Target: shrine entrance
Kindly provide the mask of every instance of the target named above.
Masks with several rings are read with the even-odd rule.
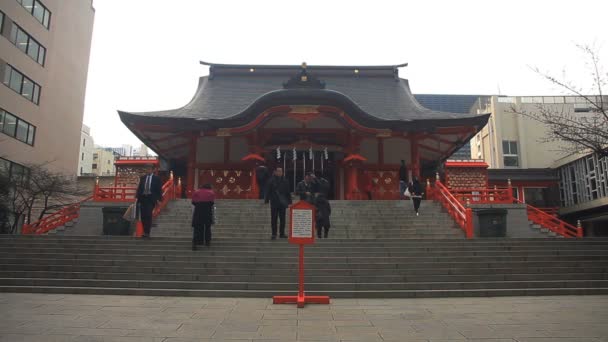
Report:
[[[295,153],[296,158],[294,158],[294,149],[281,152],[281,157],[277,159],[277,150],[268,151],[265,155],[271,155],[275,158],[271,158],[267,163],[271,173],[277,167],[283,168],[285,176],[289,183],[291,192],[295,192],[296,185],[303,180],[306,173],[314,172],[316,175],[320,175],[330,183],[328,198],[331,200],[338,199],[338,195],[340,184],[338,175],[339,163],[343,158],[344,153],[335,151],[328,151],[316,149],[308,150],[296,150]]]

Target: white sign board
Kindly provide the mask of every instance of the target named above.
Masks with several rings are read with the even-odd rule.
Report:
[[[292,209],[292,238],[313,238],[313,211],[309,209]]]

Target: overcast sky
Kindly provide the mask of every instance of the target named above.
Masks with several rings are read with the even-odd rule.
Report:
[[[599,51],[604,65],[608,65],[608,25],[606,21],[608,1],[531,1],[429,1],[337,1],[279,1],[249,0],[245,1],[159,0],[95,0],[94,6],[96,10],[86,97],[84,123],[90,126],[96,143],[104,146],[135,145],[141,144],[120,121],[116,110],[151,111],[175,108],[185,105],[194,94],[199,77],[208,74],[208,68],[200,65],[199,61],[246,64],[299,64],[304,61],[311,65],[382,65],[409,62],[409,67],[400,70],[400,76],[409,79],[413,93],[452,94],[555,95],[564,93],[535,75],[528,66],[536,66],[560,76],[565,69],[566,77],[588,88],[591,84],[584,57],[574,44],[593,44]]]

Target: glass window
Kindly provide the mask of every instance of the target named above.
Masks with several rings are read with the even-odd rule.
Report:
[[[49,28],[50,18],[50,12],[47,10],[45,10],[44,15],[43,24],[47,29]]]
[[[19,93],[21,93],[21,88],[23,81],[23,77],[22,75],[11,68],[11,73],[10,78],[9,87]]]
[[[17,32],[15,44],[18,48],[24,52],[27,52],[27,49],[29,37],[25,32],[17,27]],[[15,24],[14,27],[16,27]]]
[[[12,163],[11,168],[11,172],[10,176],[11,180],[18,182],[19,182],[23,181],[26,173],[25,167],[21,165],[14,163]]]
[[[33,12],[33,16],[41,23],[43,23],[44,19],[44,15],[45,9],[42,5],[42,4],[37,1],[35,1]]]
[[[33,100],[33,91],[34,85],[32,81],[26,78],[24,78],[23,81],[23,85],[21,94],[25,97],[31,101]]]
[[[16,117],[12,115],[9,113],[5,112],[4,119],[4,123],[3,132],[8,135],[14,137],[16,129],[17,121]]]
[[[505,167],[519,167],[518,156],[518,151],[517,142],[513,141],[502,141],[503,153],[503,162]]]
[[[35,40],[31,39],[30,39],[27,53],[30,57],[36,61],[38,61],[38,58],[40,46]]]
[[[0,173],[6,176],[8,176],[10,172],[10,168],[11,162],[5,159],[1,158],[0,159]]]
[[[33,146],[34,144],[36,127],[35,127],[31,125],[29,126],[27,142],[26,143]]]
[[[32,12],[34,0],[22,0],[21,3],[23,7],[27,9],[30,13]]]
[[[21,120],[18,121],[16,136],[17,139],[23,142],[27,142],[28,130],[28,124],[25,122]]]
[[[17,26],[13,23],[11,27],[11,31],[10,33],[9,40],[14,44],[16,43],[17,37],[17,33],[19,30],[18,26]]]
[[[39,52],[38,56],[37,61],[39,64],[44,66],[45,62],[46,48],[42,46],[40,46]]]
[[[504,166],[507,167],[518,167],[518,157],[508,156],[504,156]]]
[[[0,132],[3,132],[4,122],[4,113],[6,113],[2,110],[0,110]]]
[[[81,153],[81,161],[85,160],[84,159],[84,153]]]
[[[9,86],[10,82],[10,76],[12,68],[8,65],[5,65],[5,70],[4,74],[3,83],[8,86]]]
[[[1,11],[0,14],[0,32],[1,34],[4,20],[4,15]]]
[[[36,104],[39,104],[40,88],[37,84],[34,84],[34,88],[33,97],[32,101]]]

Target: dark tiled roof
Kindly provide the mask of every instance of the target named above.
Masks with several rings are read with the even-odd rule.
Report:
[[[480,97],[484,95],[456,95],[434,94],[415,94],[414,97],[422,106],[433,110],[467,114],[471,113],[471,108]]]
[[[410,122],[420,120],[455,120],[469,118],[472,123],[484,125],[487,118],[471,115],[429,109],[420,105],[411,93],[407,80],[398,78],[396,66],[380,67],[360,67],[358,73],[353,72],[356,67],[317,67],[311,66],[307,67],[308,74],[319,79],[325,83],[325,89],[284,89],[282,84],[302,70],[299,66],[275,66],[271,67],[255,66],[211,65],[210,75],[200,78],[198,88],[192,100],[180,109],[135,113],[120,112],[122,116],[143,116],[147,117],[197,119],[197,121],[236,120],[241,121],[248,111],[254,112],[255,104],[274,98],[279,98],[286,104],[330,104],[332,98],[350,104],[360,112],[362,117],[376,126],[372,122],[391,121]],[[315,103],[305,103],[306,99]]]
[[[484,95],[456,95],[434,94],[415,94],[414,97],[421,105],[429,109],[439,111],[445,111],[454,113],[471,114],[471,108],[479,98]],[[471,149],[470,142],[467,142],[458,150],[451,155],[450,158],[457,159],[467,159],[471,158]]]

